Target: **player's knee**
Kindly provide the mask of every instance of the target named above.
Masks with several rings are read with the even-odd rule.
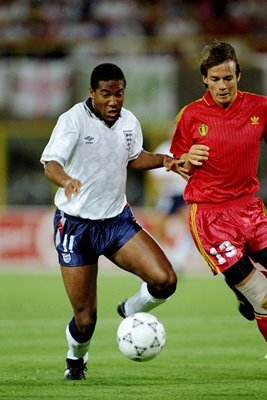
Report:
[[[167,298],[174,294],[176,290],[177,286],[177,279],[174,280],[176,281],[174,281],[165,288],[163,289],[162,293],[164,296],[164,298]]]
[[[175,273],[171,274],[170,274],[155,285],[148,285],[148,289],[151,295],[157,298],[161,299],[165,299],[173,295],[176,290],[177,284],[177,278]]]
[[[171,296],[176,290],[177,284],[177,277],[175,273],[173,272],[169,278],[168,283],[167,292],[168,290]]]
[[[177,284],[177,277],[175,272],[171,269],[167,271],[162,275],[160,283],[160,289],[163,291],[169,291],[173,293],[175,292]]]

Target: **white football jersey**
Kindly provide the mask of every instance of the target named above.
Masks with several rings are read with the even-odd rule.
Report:
[[[68,202],[63,188],[59,188],[55,196],[55,205],[61,210],[70,215],[94,220],[115,217],[122,211],[126,203],[126,193],[127,165],[129,161],[137,158],[142,150],[143,142],[143,137],[140,124],[136,117],[128,110],[122,108],[120,116],[114,125],[110,128],[90,110],[85,101],[75,105],[69,110],[60,116],[41,157],[43,165],[46,161],[57,161],[64,169],[68,175],[81,181],[81,191]]]

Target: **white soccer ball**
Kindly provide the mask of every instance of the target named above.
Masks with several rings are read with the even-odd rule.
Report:
[[[161,322],[152,314],[144,312],[140,312],[131,315],[122,320],[117,331],[117,342],[119,349],[124,356],[135,361],[147,361],[152,359],[160,353],[166,342],[166,334],[165,329]]]

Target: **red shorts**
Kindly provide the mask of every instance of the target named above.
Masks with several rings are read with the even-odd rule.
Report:
[[[267,247],[267,216],[263,201],[259,198],[249,197],[229,201],[219,205],[207,204],[192,204],[190,209],[189,220],[190,227],[193,239],[200,253],[204,257],[211,269],[214,275],[227,269],[233,265],[242,258],[244,254],[250,255]]]

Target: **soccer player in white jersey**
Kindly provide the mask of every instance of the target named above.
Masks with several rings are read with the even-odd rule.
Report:
[[[96,325],[97,313],[97,287],[98,259],[100,255],[104,255],[119,267],[140,277],[143,281],[139,291],[131,297],[119,304],[117,311],[123,318],[138,311],[148,311],[166,301],[176,290],[177,277],[169,261],[157,243],[135,220],[125,195],[127,168],[142,170],[165,167],[167,171],[175,171],[187,179],[187,171],[180,162],[167,155],[151,153],[144,150],[140,124],[134,115],[123,107],[126,83],[122,70],[114,64],[107,63],[96,66],[92,72],[88,100],[77,104],[60,116],[41,158],[47,178],[59,187],[55,197],[54,239],[66,291],[73,309],[74,315],[66,329],[68,348],[64,378],[70,380],[84,380],[89,346]]]

